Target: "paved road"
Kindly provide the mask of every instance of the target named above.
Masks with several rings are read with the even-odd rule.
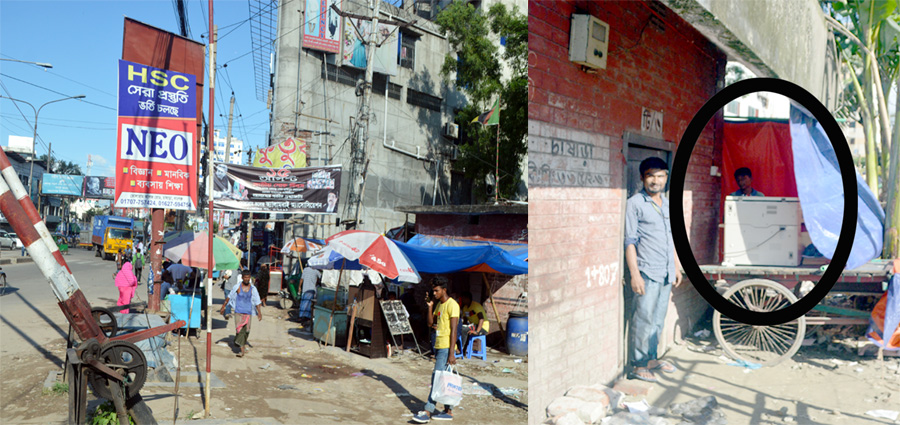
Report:
[[[50,285],[34,263],[3,265],[10,287],[0,299],[0,338],[3,342],[0,352],[3,356],[12,355],[40,353],[49,342],[59,338],[64,338],[68,329],[68,324],[51,289]],[[73,248],[65,257],[81,289],[92,306],[115,306],[118,296],[118,292],[113,282],[112,275],[115,270],[115,262],[102,260],[89,251]],[[139,297],[143,300],[147,299],[145,284],[138,287],[135,300]]]

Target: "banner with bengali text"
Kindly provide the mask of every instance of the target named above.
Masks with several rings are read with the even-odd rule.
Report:
[[[196,76],[185,74],[120,60],[119,65],[119,76],[116,179],[115,194],[115,208],[160,208],[184,210],[196,210],[198,181],[195,149],[196,145]]]
[[[285,213],[327,214],[337,213],[340,199],[341,165],[318,167],[273,169],[238,165],[217,162],[214,169],[213,190],[214,209],[219,210],[256,212]]]

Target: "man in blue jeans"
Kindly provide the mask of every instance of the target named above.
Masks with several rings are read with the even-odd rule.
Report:
[[[670,362],[658,360],[657,347],[665,320],[670,293],[673,285],[678,288],[682,281],[682,275],[676,266],[677,260],[672,237],[668,199],[662,195],[668,175],[667,165],[661,158],[651,157],[642,161],[639,168],[644,188],[626,201],[625,248],[626,262],[631,275],[631,287],[634,293],[633,316],[632,365],[634,370],[629,374],[630,378],[653,382],[657,381],[654,370],[671,373],[677,370]]]
[[[429,327],[435,327],[435,341],[434,345],[435,359],[435,364],[430,381],[434,382],[435,371],[446,370],[447,364],[453,365],[457,363],[454,355],[457,338],[457,328],[460,315],[459,304],[448,295],[447,290],[448,280],[442,276],[436,276],[432,284],[434,299],[440,303],[435,308],[434,301],[427,301],[429,311],[427,316]],[[423,410],[413,417],[413,421],[419,423],[428,423],[431,419],[440,420],[452,420],[452,406],[446,405],[443,413],[435,413],[436,406],[435,401],[429,392],[428,402]]]

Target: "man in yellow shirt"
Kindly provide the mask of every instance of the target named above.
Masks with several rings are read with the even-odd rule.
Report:
[[[454,365],[456,361],[454,354],[457,338],[457,331],[460,313],[459,304],[448,295],[447,290],[448,281],[446,277],[436,276],[432,284],[434,299],[440,303],[434,308],[434,301],[428,301],[428,326],[436,329],[436,337],[434,346],[435,356],[435,363],[431,381],[433,382],[436,371],[446,370],[447,364]],[[417,415],[413,417],[413,421],[419,423],[428,423],[431,419],[440,420],[452,420],[452,406],[446,405],[443,413],[435,413],[436,405],[430,394],[424,411],[420,411]]]
[[[472,300],[472,294],[467,291],[460,294],[461,315],[463,319],[460,329],[460,334],[462,341],[462,345],[459,350],[465,350],[468,346],[468,338],[472,336],[487,335],[489,332],[490,322],[485,318],[486,314],[483,305]]]

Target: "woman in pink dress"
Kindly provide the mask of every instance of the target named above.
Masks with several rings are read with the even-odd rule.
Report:
[[[118,306],[129,305],[133,296],[138,283],[133,271],[133,267],[131,261],[126,261],[123,265],[121,270],[117,274],[115,278],[115,283],[119,291]],[[126,308],[119,311],[124,314],[128,314],[130,310]]]

